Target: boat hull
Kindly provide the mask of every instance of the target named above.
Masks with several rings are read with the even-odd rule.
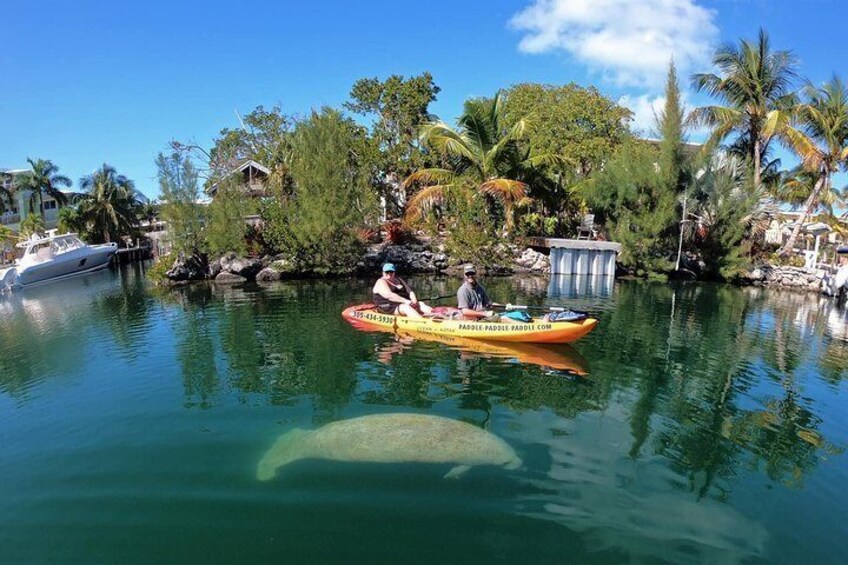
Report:
[[[18,268],[16,286],[24,287],[44,283],[94,271],[107,267],[112,257],[117,251],[117,244],[105,244],[101,245],[89,246],[63,253],[48,261],[27,266],[22,268]]]
[[[548,322],[536,317],[532,323],[504,323],[428,318],[409,318],[401,316],[388,315],[377,312],[371,304],[348,307],[341,314],[353,324],[387,329],[397,332],[412,332],[500,342],[519,343],[568,343],[584,337],[597,325],[597,320],[592,318],[571,322]]]

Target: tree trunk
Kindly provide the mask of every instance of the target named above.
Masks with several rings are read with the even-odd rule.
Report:
[[[759,137],[755,137],[754,142],[754,186],[755,190],[759,189],[761,180],[761,146]]]
[[[110,237],[108,229],[104,229],[104,232],[103,232],[105,243],[110,243]]]
[[[789,239],[783,247],[778,251],[778,255],[783,256],[788,255],[792,250],[803,226],[806,219],[812,212],[819,199],[823,188],[827,185],[828,179],[828,174],[826,170],[823,170],[813,190],[804,205],[802,213],[797,222]]]

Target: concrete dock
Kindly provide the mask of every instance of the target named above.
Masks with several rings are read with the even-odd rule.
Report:
[[[531,238],[530,245],[534,247],[541,247],[550,249],[551,275],[574,275],[605,276],[614,277],[615,273],[616,258],[621,249],[621,244],[613,242],[601,241],[535,237]]]

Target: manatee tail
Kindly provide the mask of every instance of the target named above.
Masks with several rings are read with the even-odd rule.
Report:
[[[300,458],[300,448],[303,438],[310,433],[297,427],[281,435],[261,459],[258,464],[257,471],[257,479],[261,481],[266,481],[272,479],[275,475],[278,468]]]

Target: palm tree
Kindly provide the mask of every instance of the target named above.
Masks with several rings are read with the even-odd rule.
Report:
[[[11,241],[17,239],[16,233],[10,228],[4,225],[0,224],[0,243],[7,241]],[[4,258],[0,255],[0,262]]]
[[[492,99],[481,98],[467,100],[456,129],[440,121],[429,122],[422,127],[420,133],[421,142],[430,146],[447,160],[449,168],[424,168],[413,173],[403,182],[406,189],[415,183],[425,185],[408,201],[406,216],[410,218],[425,212],[443,201],[447,191],[468,182],[473,183],[477,192],[492,197],[503,205],[508,229],[512,222],[512,210],[515,204],[526,196],[528,185],[519,179],[529,166],[553,159],[549,157],[530,158],[529,151],[522,151],[517,143],[524,138],[528,125],[527,119],[520,119],[510,127],[506,128],[504,98],[500,92]]]
[[[136,190],[132,181],[121,175],[112,167],[104,163],[103,166],[91,175],[82,178],[80,182],[81,187],[85,192],[79,205],[80,214],[88,228],[94,234],[102,234],[102,238],[106,242],[131,232],[137,224],[137,217],[141,195]]]
[[[30,199],[30,211],[34,212],[36,201],[38,204],[40,213],[44,218],[44,199],[45,195],[53,198],[60,205],[64,205],[67,201],[66,195],[60,191],[59,186],[67,188],[71,186],[72,182],[68,177],[58,174],[58,167],[49,160],[39,159],[35,161],[28,158],[31,170],[18,176],[17,181],[18,189],[28,190],[31,194]]]
[[[848,164],[848,90],[842,80],[835,76],[820,88],[808,84],[804,90],[808,102],[798,105],[796,116],[801,128],[797,129],[788,123],[775,122],[768,125],[770,129],[778,132],[785,144],[792,148],[801,159],[803,168],[814,175],[816,180],[803,205],[802,210],[789,239],[779,252],[783,256],[792,250],[806,219],[819,206],[823,196],[829,197],[832,190],[831,183],[831,175]]]
[[[773,191],[776,198],[781,201],[788,203],[794,207],[802,206],[815,188],[820,176],[817,173],[806,168],[802,164],[789,171],[784,172],[777,188]],[[821,192],[817,205],[811,213],[815,214],[818,210],[822,212],[829,218],[836,218],[834,207],[838,205],[844,206],[845,194],[831,185]]]
[[[773,128],[769,130],[767,123],[786,123],[786,119],[797,101],[792,87],[797,77],[797,60],[791,52],[783,50],[772,51],[766,32],[761,29],[756,44],[743,39],[739,46],[726,45],[717,50],[713,58],[713,64],[719,69],[719,74],[707,73],[692,75],[693,87],[699,92],[705,92],[723,101],[726,105],[704,106],[692,111],[689,117],[690,124],[712,127],[713,131],[706,145],[710,149],[721,143],[733,133],[739,134],[754,168],[753,182],[755,187],[760,187],[762,164],[768,153],[772,136],[780,132]]]
[[[13,208],[13,199],[10,187],[14,179],[13,175],[11,173],[4,171],[0,171],[0,213],[5,212],[7,208]]]

